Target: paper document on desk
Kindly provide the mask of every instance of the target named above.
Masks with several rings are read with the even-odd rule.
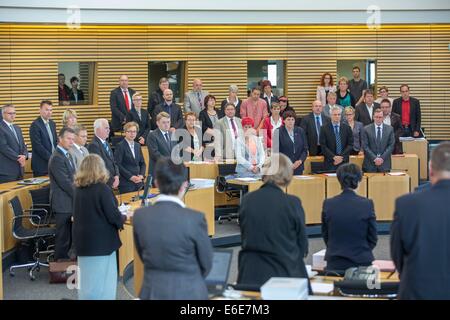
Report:
[[[258,179],[250,177],[239,177],[235,179],[239,181],[250,182],[254,182],[258,181]]]
[[[215,180],[213,179],[205,179],[197,178],[195,179],[190,179],[190,183],[192,184],[194,189],[200,189],[209,188],[214,186]]]
[[[335,173],[325,173],[326,176],[331,177],[335,177],[338,175]]]
[[[18,182],[18,184],[23,185],[38,185],[49,181],[49,178],[31,178],[29,179],[25,179],[21,181]]]
[[[312,280],[311,284],[311,287],[314,294],[329,294],[333,292],[334,290],[334,284],[332,283],[328,283],[314,282]]]
[[[315,179],[313,178],[315,177],[304,175],[297,175],[293,176],[294,179],[305,180]]]
[[[372,265],[377,267],[381,270],[379,271],[391,272],[395,271],[395,266],[392,260],[376,260],[372,262]]]
[[[392,176],[403,176],[407,174],[404,172],[390,172],[388,173],[387,174],[387,175]]]

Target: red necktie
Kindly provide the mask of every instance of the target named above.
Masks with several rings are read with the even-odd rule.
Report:
[[[128,113],[130,111],[130,107],[128,97],[127,91],[123,91],[124,95],[125,102]]]
[[[230,118],[230,123],[231,121],[232,128],[234,132],[234,135],[235,139],[236,139],[238,135],[237,136],[237,131],[236,126],[233,120],[233,118]]]

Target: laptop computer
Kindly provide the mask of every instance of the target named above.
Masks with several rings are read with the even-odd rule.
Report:
[[[208,292],[209,297],[220,296],[226,288],[227,286],[230,268],[233,254],[233,250],[229,249],[223,249],[219,250],[214,250],[213,260],[213,264],[210,272],[205,280],[207,286]]]

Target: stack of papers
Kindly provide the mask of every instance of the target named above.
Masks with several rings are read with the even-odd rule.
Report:
[[[332,177],[336,177],[338,175],[335,173],[325,173],[326,176]]]
[[[215,183],[215,180],[213,179],[203,179],[197,178],[195,179],[190,179],[190,183],[193,185],[193,189],[201,189],[213,187]]]
[[[25,179],[19,182],[18,183],[18,184],[23,185],[36,185],[41,184],[45,182],[49,181],[49,178],[32,178],[30,179]]]
[[[239,181],[250,182],[254,182],[260,180],[255,178],[249,177],[239,177],[235,179]]]
[[[268,280],[261,288],[261,295],[262,299],[267,300],[306,300],[308,296],[308,280],[304,278],[293,278],[273,277]]]
[[[390,172],[388,173],[387,174],[387,175],[392,176],[403,176],[407,174],[404,172]]]
[[[324,270],[327,264],[325,260],[326,249],[324,249],[320,251],[313,254],[312,265],[312,269],[317,270]]]
[[[293,176],[293,178],[303,180],[307,180],[314,179],[314,177],[305,175],[297,175]]]
[[[319,294],[326,295],[331,294],[334,290],[334,285],[335,284],[331,283],[312,282],[311,281],[311,285],[313,293],[314,294]]]

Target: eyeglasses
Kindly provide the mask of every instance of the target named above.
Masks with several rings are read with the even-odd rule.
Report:
[[[11,115],[16,115],[16,112],[6,112],[6,114]]]
[[[142,101],[144,99],[133,99],[133,101]]]
[[[125,132],[130,133],[137,133],[137,131],[135,130],[128,130]]]

